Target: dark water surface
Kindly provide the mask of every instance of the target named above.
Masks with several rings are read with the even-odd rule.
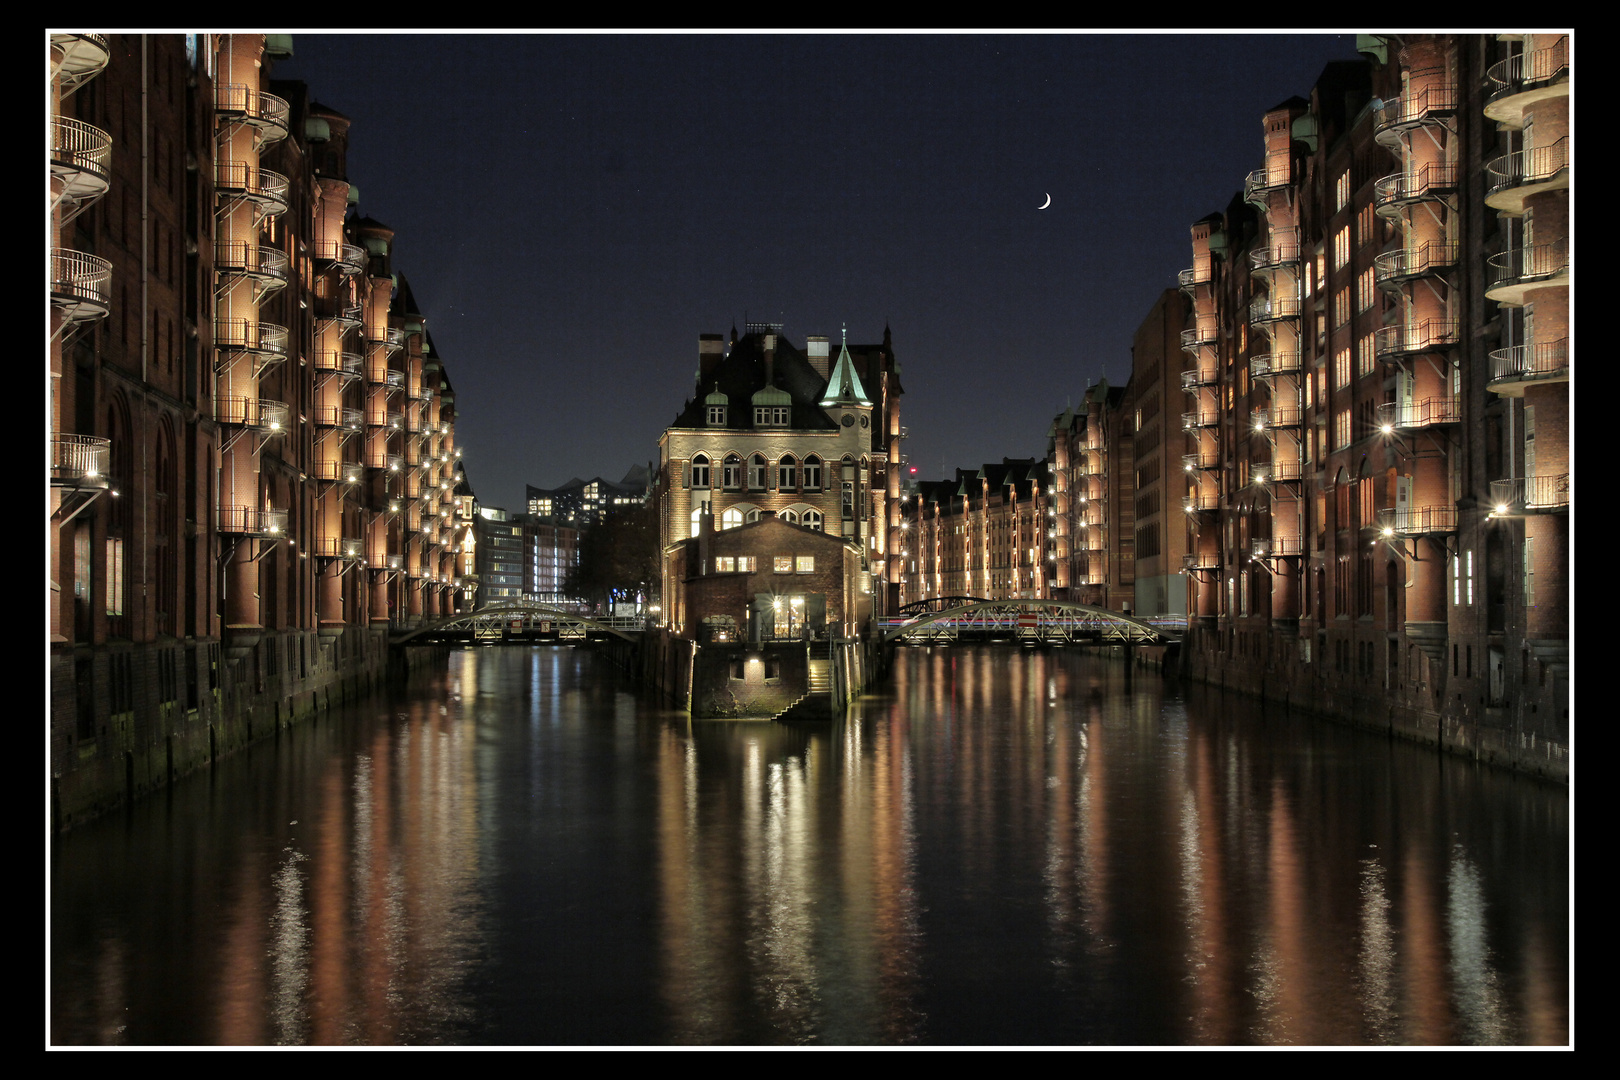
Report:
[[[243,752],[114,818],[58,838],[51,857],[49,1028],[53,1044],[1566,1044],[1569,1040],[1569,823],[1566,791],[1190,686],[1183,690],[1094,653],[982,646],[902,650],[889,680],[836,726],[699,721],[657,705],[583,648],[490,648],[453,653],[448,671]]]

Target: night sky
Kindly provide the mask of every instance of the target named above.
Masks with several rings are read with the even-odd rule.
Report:
[[[781,36],[300,35],[273,77],[305,80],[314,99],[353,119],[348,176],[360,192],[359,210],[396,230],[395,269],[409,280],[457,394],[458,436],[469,477],[482,503],[523,510],[524,484],[555,487],[573,477],[619,479],[634,464],[655,460],[657,439],[693,391],[699,335],[771,320],[801,349],[808,334],[875,343],[889,325],[902,370],[905,449],[923,480],[1005,457],[1043,456],[1049,421],[1101,377],[1119,386],[1128,379],[1132,333],[1190,258],[1190,223],[1223,207],[1262,160],[1261,115],[1290,96],[1306,97],[1327,61],[1355,58],[1353,35]]]

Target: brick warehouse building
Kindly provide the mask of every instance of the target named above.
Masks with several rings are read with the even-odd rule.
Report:
[[[279,35],[110,35],[51,33],[50,493],[48,618],[51,753],[55,818],[60,825],[153,788],[376,679],[385,667],[387,629],[452,611],[461,603],[471,498],[455,498],[454,396],[410,289],[391,267],[391,231],[353,213],[357,194],[346,173],[348,119],[311,101],[303,84],[270,81],[274,60],[290,54],[291,40]]]
[[[1287,100],[1261,117],[1261,164],[1229,207],[1192,225],[1193,267],[1182,275],[1193,305],[1185,337],[1191,547],[1185,561],[1194,593],[1186,662],[1191,673],[1560,776],[1565,773],[1569,728],[1569,336],[1570,39],[1562,35],[1362,36],[1363,61],[1329,64],[1309,97]]]

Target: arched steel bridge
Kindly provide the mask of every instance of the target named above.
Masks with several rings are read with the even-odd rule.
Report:
[[[992,601],[971,601],[902,620],[886,620],[883,638],[885,642],[954,642],[965,637],[975,639],[1009,638],[1022,641],[1053,643],[1162,644],[1179,639],[1181,627],[1157,626],[1101,608],[1064,601],[1032,599],[1012,599]]]
[[[525,640],[555,638],[561,641],[580,641],[611,634],[630,643],[637,641],[645,626],[644,619],[638,616],[611,616],[595,617],[536,602],[513,602],[488,606],[477,610],[446,617],[390,637],[390,644],[401,645],[421,637],[468,636],[474,641],[496,641],[517,638]]]

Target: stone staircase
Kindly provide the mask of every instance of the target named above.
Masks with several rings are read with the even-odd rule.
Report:
[[[812,641],[808,646],[808,691],[780,714],[772,719],[790,721],[831,721],[831,680],[830,643],[822,641]]]

